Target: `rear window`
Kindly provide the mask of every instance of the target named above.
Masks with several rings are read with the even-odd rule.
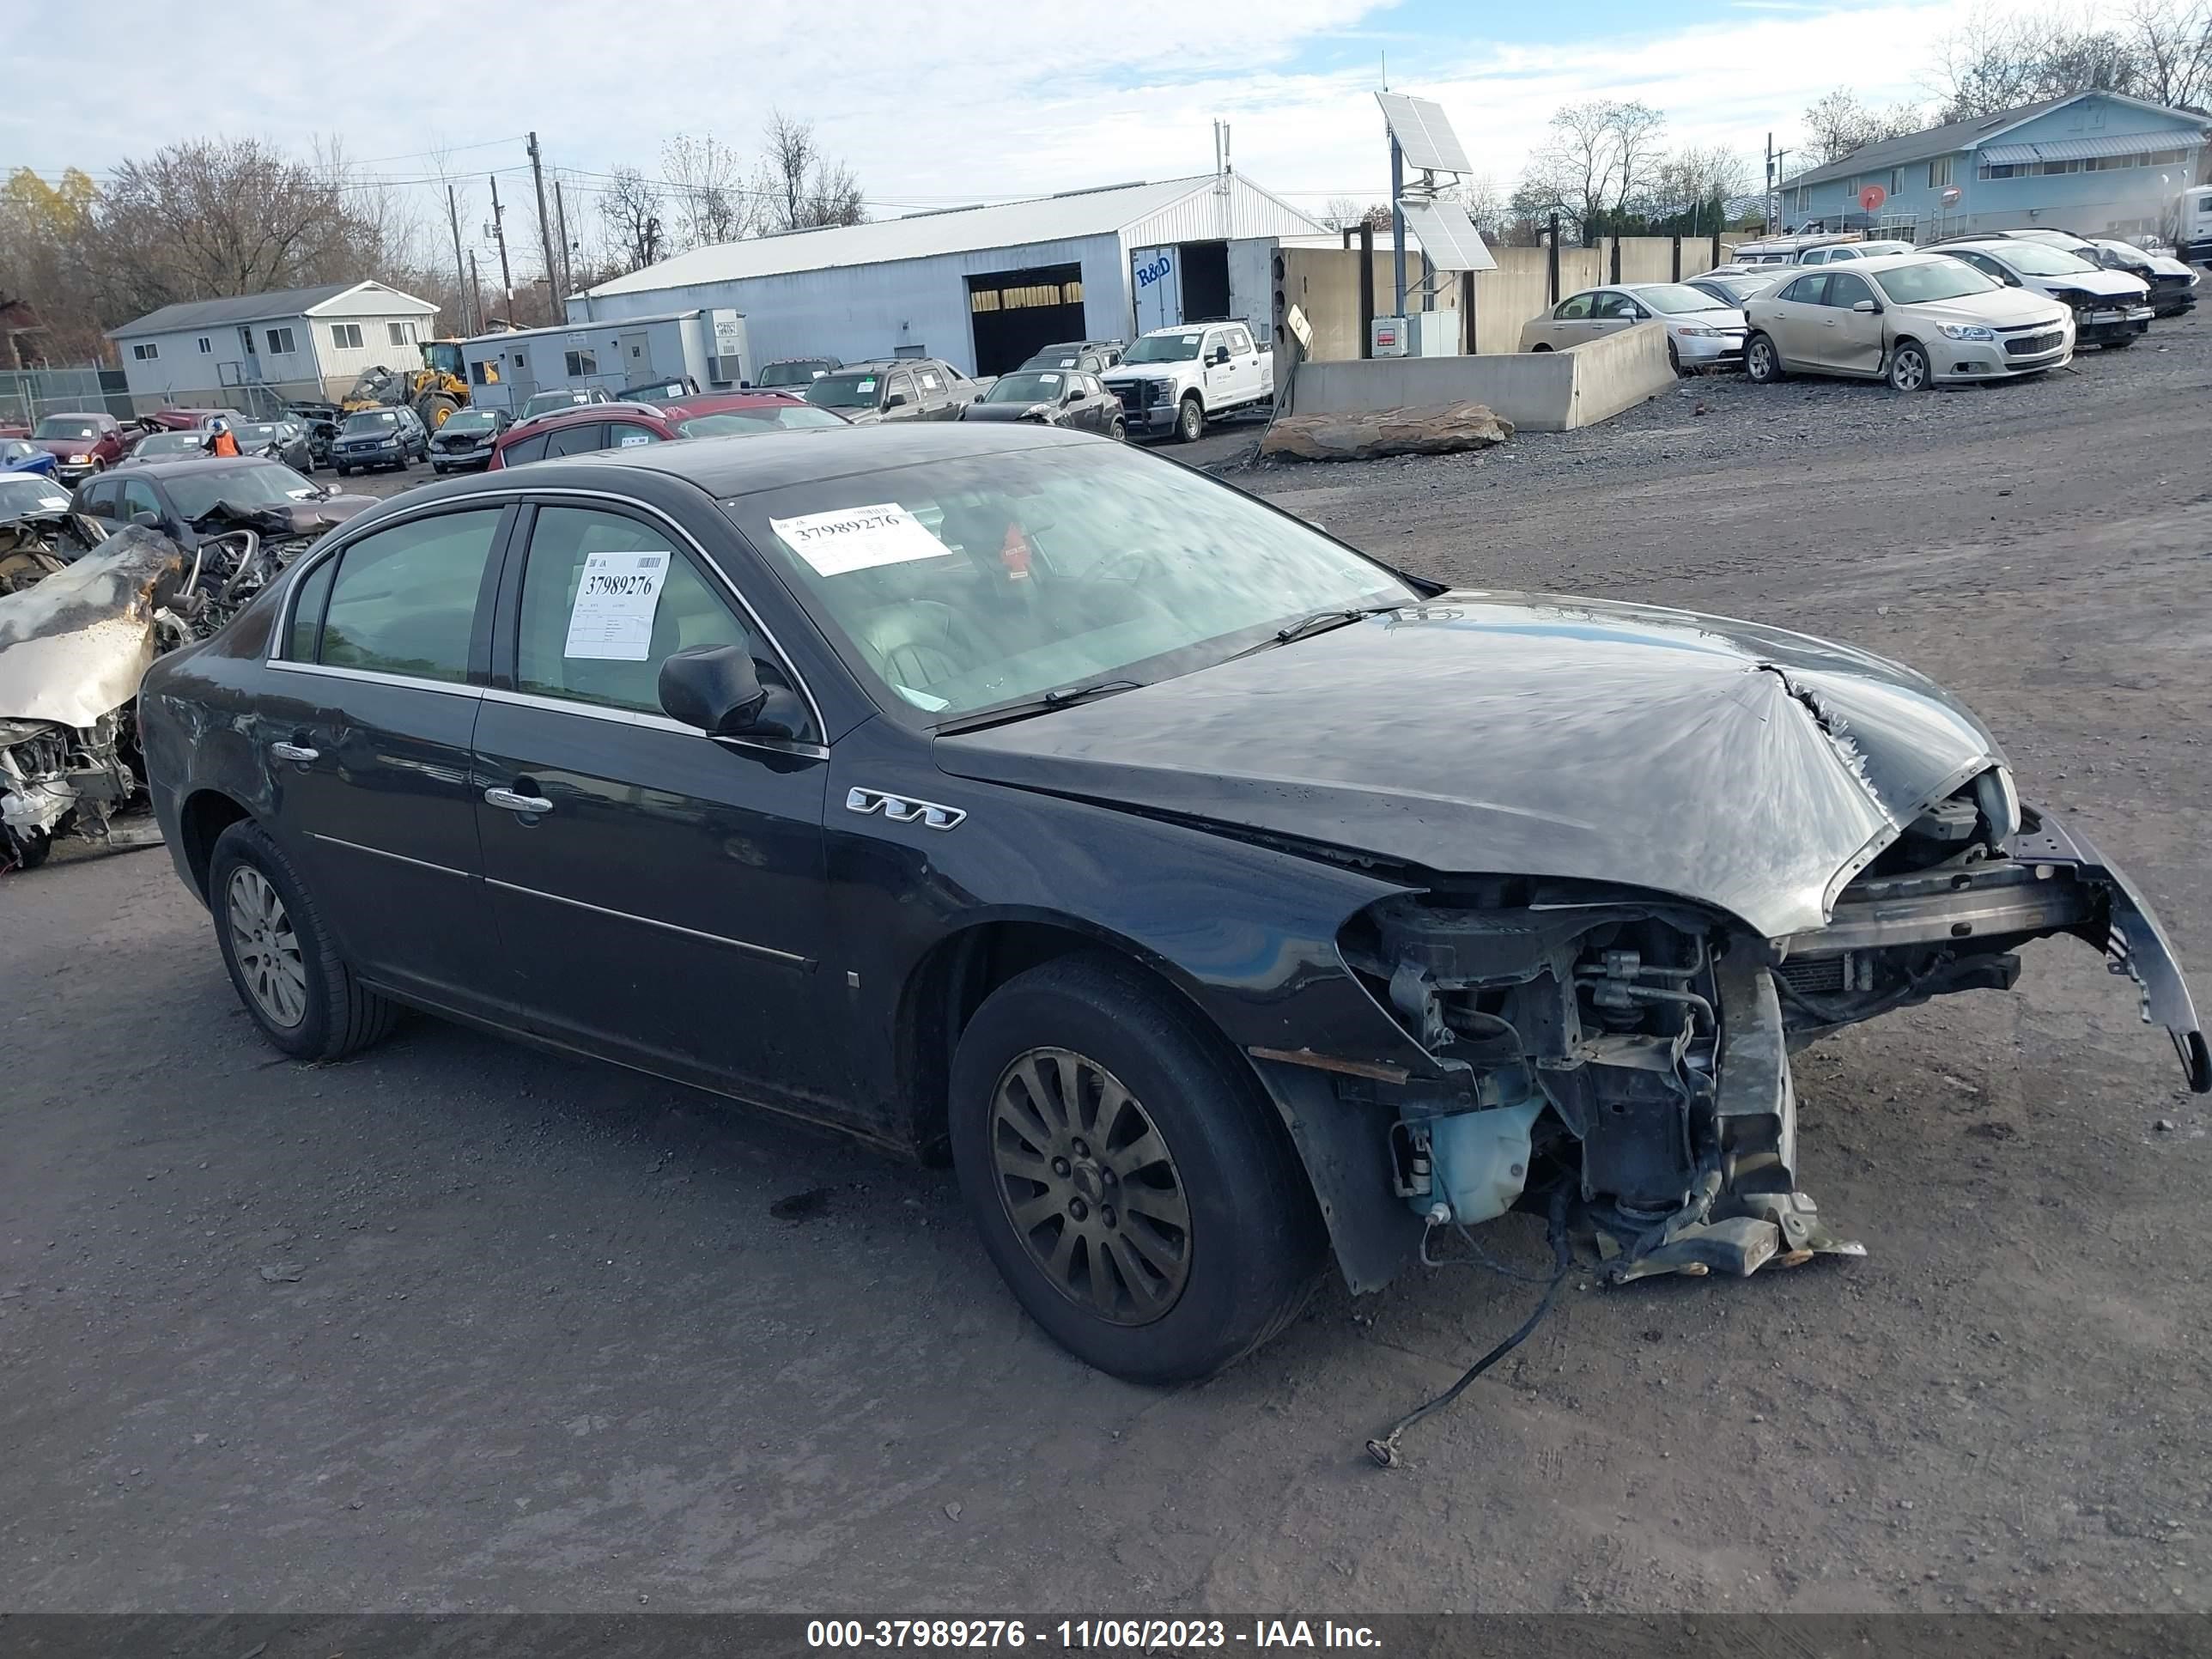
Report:
[[[732,410],[692,416],[678,422],[676,429],[681,436],[690,438],[724,435],[741,435],[781,428],[826,428],[848,424],[828,410],[801,404],[776,404]]]

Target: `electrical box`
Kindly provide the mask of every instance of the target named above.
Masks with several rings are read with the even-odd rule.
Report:
[[[1406,355],[1429,357],[1460,355],[1461,317],[1456,310],[1438,310],[1415,313],[1406,319]]]
[[[1370,320],[1370,356],[1376,358],[1402,356],[1407,353],[1406,321],[1405,318],[1377,316]]]

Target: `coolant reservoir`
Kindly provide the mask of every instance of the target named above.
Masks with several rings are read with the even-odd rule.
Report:
[[[1455,1220],[1469,1226],[1504,1214],[1524,1190],[1531,1155],[1531,1127],[1544,1103],[1540,1099],[1517,1105],[1458,1114],[1432,1120],[1427,1124],[1434,1176],[1431,1202],[1448,1202]]]

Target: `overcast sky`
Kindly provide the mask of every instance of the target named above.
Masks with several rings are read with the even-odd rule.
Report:
[[[1917,70],[1932,40],[1975,11],[2037,0],[1589,0],[1561,6],[1510,0],[1032,0],[988,5],[939,0],[681,0],[381,2],[321,13],[244,0],[198,6],[113,0],[66,27],[10,29],[9,93],[0,102],[0,167],[100,171],[176,138],[211,132],[265,137],[297,149],[333,133],[368,173],[415,181],[436,170],[430,147],[451,145],[445,164],[469,179],[467,240],[488,209],[487,170],[528,230],[526,130],[568,179],[572,236],[597,231],[588,205],[607,168],[627,161],[653,175],[670,134],[704,131],[750,152],[769,107],[814,121],[826,148],[859,175],[873,216],[1210,169],[1212,118],[1229,119],[1238,170],[1312,212],[1334,196],[1386,196],[1388,158],[1372,95],[1387,55],[1389,85],[1441,100],[1479,169],[1509,191],[1552,109],[1589,96],[1638,97],[1666,112],[1674,143],[1728,143],[1747,156],[1753,181],[1767,131],[1789,143],[1808,100],[1841,83],[1876,101],[1928,94]]]

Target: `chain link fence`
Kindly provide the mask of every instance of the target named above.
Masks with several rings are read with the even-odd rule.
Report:
[[[32,427],[46,414],[104,411],[127,421],[134,412],[125,375],[119,369],[75,368],[0,371],[0,426]]]

